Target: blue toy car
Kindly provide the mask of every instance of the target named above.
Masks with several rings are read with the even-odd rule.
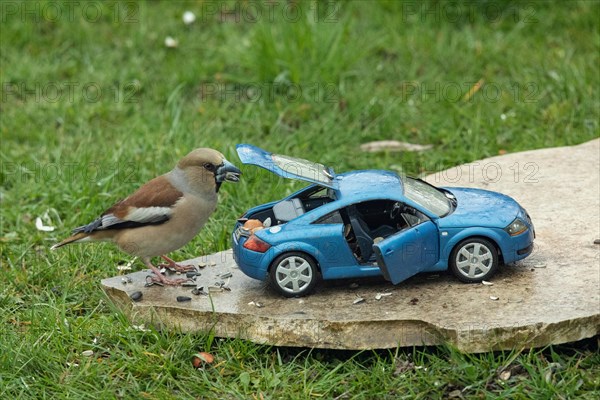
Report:
[[[244,274],[259,280],[267,280],[274,289],[286,297],[304,296],[312,290],[321,276],[324,280],[381,276],[395,285],[420,272],[442,271],[449,268],[460,281],[479,282],[490,278],[502,263],[511,263],[526,257],[533,251],[534,228],[529,215],[516,201],[505,195],[485,190],[464,188],[437,188],[421,180],[399,175],[391,171],[375,170],[355,171],[339,174],[321,164],[269,152],[248,144],[239,144],[236,149],[243,164],[254,164],[283,177],[309,181],[310,185],[283,199],[252,208],[237,222],[232,235],[235,260]]]

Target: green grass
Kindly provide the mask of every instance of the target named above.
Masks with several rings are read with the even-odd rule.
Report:
[[[287,4],[180,2],[113,3],[5,2],[1,4],[0,200],[0,398],[366,398],[441,398],[461,393],[464,397],[559,398],[597,398],[600,391],[600,360],[597,341],[534,350],[464,356],[448,347],[356,352],[341,352],[274,348],[241,341],[215,339],[208,334],[185,335],[175,332],[136,332],[122,314],[107,304],[98,280],[115,274],[115,265],[130,260],[109,245],[77,246],[50,253],[47,248],[74,227],[88,222],[145,181],[170,169],[178,158],[197,146],[214,147],[236,162],[235,143],[248,142],[278,152],[320,161],[340,171],[363,168],[402,168],[415,175],[506,152],[581,143],[599,136],[599,2],[429,2],[299,2],[295,11]],[[228,248],[228,233],[235,218],[252,205],[279,198],[300,186],[248,167],[242,183],[224,186],[217,212],[199,237],[172,256],[183,259]],[[361,153],[358,145],[381,138],[435,145],[425,153]],[[192,369],[189,357],[200,349],[216,355],[215,367],[200,371]],[[34,219],[48,212],[57,231],[36,231]],[[186,27],[180,17],[188,9],[197,13],[197,22]],[[179,40],[179,48],[167,49],[163,43],[168,34]],[[481,79],[485,85],[468,99],[467,92]],[[513,373],[506,382],[498,377],[503,368]],[[87,349],[95,350],[93,358],[80,356]],[[260,5],[261,16],[252,21]]]

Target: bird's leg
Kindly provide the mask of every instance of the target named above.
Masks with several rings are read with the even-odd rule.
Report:
[[[159,269],[152,264],[150,260],[144,260],[144,264],[149,268],[150,268],[154,275],[151,279],[153,283],[154,282],[160,283],[164,285],[177,286],[189,280],[184,278],[176,279],[172,279],[168,278],[161,273]]]
[[[164,255],[159,256],[165,260],[168,263],[159,265],[159,267],[163,268],[167,268],[173,270],[177,272],[184,272],[195,271],[196,267],[192,265],[181,265],[176,263],[175,261]]]

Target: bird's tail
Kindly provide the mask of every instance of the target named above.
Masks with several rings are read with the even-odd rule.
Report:
[[[73,235],[54,245],[49,249],[54,250],[65,245],[72,243],[78,242],[87,241],[86,239],[90,240],[89,238],[90,234],[88,233],[80,232]]]

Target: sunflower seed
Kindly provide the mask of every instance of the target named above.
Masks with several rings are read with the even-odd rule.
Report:
[[[191,297],[185,296],[177,296],[176,300],[178,301],[176,302],[184,302],[191,301]]]
[[[89,357],[93,356],[94,353],[93,350],[86,350],[81,353],[82,356]]]
[[[232,273],[231,272],[227,272],[222,274],[219,276],[223,279],[226,279],[232,277]]]
[[[357,297],[359,298],[356,298],[353,302],[354,305],[359,304],[365,302],[365,299],[361,297]]]
[[[496,301],[499,300],[499,297],[494,296],[490,296],[490,300]]]
[[[204,287],[197,287],[191,291],[192,294],[197,295],[208,295],[208,293],[204,291]]]
[[[133,292],[130,296],[131,299],[136,302],[140,301],[142,299],[143,295],[141,291],[135,291],[137,292]]]
[[[494,283],[483,280],[481,283],[484,285],[488,286],[492,286],[493,284]]]

